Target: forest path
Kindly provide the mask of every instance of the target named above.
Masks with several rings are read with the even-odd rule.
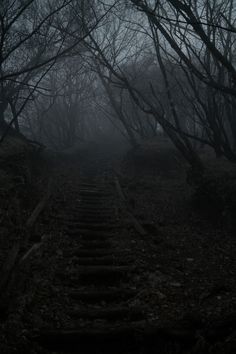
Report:
[[[21,352],[38,354],[45,353],[122,353],[127,354],[131,353],[146,354],[158,352],[163,353],[179,353],[202,352],[205,342],[198,343],[203,338],[211,341],[218,337],[219,331],[214,327],[207,328],[204,323],[193,317],[182,319],[186,299],[184,283],[180,271],[176,272],[170,263],[168,257],[177,253],[166,241],[161,242],[160,230],[156,229],[154,225],[143,223],[150,231],[144,236],[136,230],[129,215],[122,210],[122,206],[117,189],[111,154],[94,150],[86,155],[62,162],[55,166],[52,195],[45,214],[38,223],[39,232],[43,237],[41,248],[37,251],[24,271],[26,282],[20,298],[22,304],[19,313],[22,328],[19,332],[20,341],[16,346]],[[235,323],[235,318],[230,323],[230,330]],[[167,261],[160,265],[164,257]]]
[[[70,304],[68,311],[68,316],[71,320],[66,327],[58,329],[41,331],[37,339],[39,343],[45,347],[55,350],[75,351],[75,349],[97,351],[99,346],[100,350],[111,349],[111,344],[117,347],[128,343],[132,329],[142,325],[145,317],[141,308],[130,306],[129,300],[137,294],[135,290],[129,286],[129,279],[135,270],[132,264],[132,255],[122,250],[116,242],[116,233],[120,231],[121,225],[115,216],[114,197],[111,190],[112,176],[106,178],[106,161],[102,161],[97,155],[83,166],[83,177],[77,185],[73,185],[70,193],[73,197],[73,202],[66,204],[63,215],[59,214],[57,218],[62,219],[66,230],[66,237],[73,240],[63,251],[64,256],[56,270],[55,282],[60,282],[62,286],[66,288]]]
[[[69,162],[69,171],[63,172],[62,183],[58,190],[52,197],[50,208],[50,217],[53,221],[55,230],[62,232],[63,241],[58,237],[57,249],[51,249],[53,260],[53,269],[48,269],[48,273],[38,280],[40,286],[47,283],[50,288],[58,290],[50,297],[50,305],[46,306],[49,311],[43,318],[43,326],[33,323],[34,331],[30,336],[36,352],[49,351],[60,353],[64,352],[97,353],[109,352],[116,353],[127,352],[137,350],[142,341],[140,334],[147,328],[147,321],[144,310],[140,305],[136,305],[135,297],[139,294],[131,278],[139,273],[135,263],[135,256],[130,249],[124,249],[123,244],[119,242],[119,236],[127,231],[126,226],[119,213],[119,198],[115,187],[114,176],[109,155],[103,151],[89,154],[78,163],[78,161]],[[31,311],[42,314],[41,304],[37,302],[41,295],[37,288],[32,300],[34,307]],[[55,316],[58,320],[55,324]]]

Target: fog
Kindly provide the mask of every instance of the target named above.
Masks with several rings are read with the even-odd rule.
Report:
[[[153,353],[158,349],[162,353],[235,353],[235,309],[236,303],[234,246],[236,182],[235,178],[236,144],[236,4],[234,0],[59,0],[0,0],[0,235],[0,263],[2,270],[0,318],[3,331],[3,353],[25,353],[73,352],[90,353]]]
[[[195,146],[200,144],[212,147],[217,154],[225,155],[229,159],[234,159],[234,127],[235,33],[234,23],[235,15],[234,3],[230,1],[222,3],[215,1],[187,4],[171,1],[162,4],[157,2],[115,1],[104,2],[42,1],[17,2],[3,1],[1,7],[2,19],[1,38],[1,123],[3,136],[7,135],[8,125],[30,138],[57,149],[69,148],[78,141],[93,139],[103,131],[115,128],[134,145],[145,139],[153,137],[164,131],[191,165],[197,159]]]

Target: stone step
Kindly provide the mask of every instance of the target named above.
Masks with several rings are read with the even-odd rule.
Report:
[[[115,224],[107,223],[95,223],[77,222],[68,222],[67,220],[66,226],[72,230],[77,229],[78,232],[80,232],[80,230],[86,230],[99,231],[103,231],[112,230],[119,227],[118,226],[118,225],[114,223]]]
[[[68,208],[68,211],[76,215],[83,213],[90,213],[90,214],[110,216],[114,215],[114,208],[112,207],[108,208],[108,207],[105,208],[100,205],[98,206],[91,203],[87,204],[83,204],[75,206],[72,209]]]
[[[111,248],[111,243],[107,241],[101,240],[87,240],[83,239],[81,242],[81,246],[80,249],[100,249]]]
[[[93,205],[93,203],[88,203],[88,205],[87,206],[85,202],[82,206],[82,201],[81,203],[77,203],[72,205],[72,208],[67,207],[69,211],[73,211],[80,212],[84,210],[96,213],[110,214],[109,215],[114,211],[114,207],[106,204],[100,205],[102,204],[97,205]]]
[[[86,194],[88,195],[79,195],[78,198],[78,202],[80,202],[82,204],[88,202],[86,203],[91,203],[96,202],[101,204],[104,203],[113,202],[113,198],[112,200],[110,196],[109,197],[103,196],[98,196],[92,195]]]
[[[81,188],[85,188],[90,189],[95,188],[95,189],[103,187],[104,189],[104,185],[97,183],[88,183],[84,182],[80,184],[79,185],[81,190]]]
[[[101,230],[100,231],[85,229],[75,229],[67,228],[66,233],[69,235],[67,236],[76,237],[87,237],[91,239],[93,238],[95,239],[106,238],[108,239],[113,237],[114,235],[111,230],[110,232]]]
[[[80,222],[93,223],[109,223],[107,222],[115,223],[117,222],[116,217],[114,214],[107,215],[94,213],[87,212],[83,212],[82,210],[82,212],[76,215],[76,221]],[[74,219],[75,221],[75,216]]]
[[[80,233],[79,235],[79,239],[85,241],[83,240],[88,241],[92,240],[95,241],[108,241],[112,239],[114,235],[105,233],[106,234],[100,233],[91,233],[87,232],[89,233]]]
[[[43,347],[52,351],[82,353],[94,353],[101,354],[105,353],[110,354],[119,351],[119,353],[134,352],[140,352],[140,345],[146,345],[155,343],[156,346],[162,338],[162,331],[149,329],[145,321],[138,322],[128,323],[113,325],[109,324],[95,327],[81,327],[64,329],[48,330],[44,329],[34,336],[33,340]]]
[[[92,199],[85,197],[87,198],[82,198],[74,205],[76,206],[85,208],[83,207],[92,208],[90,207],[102,208],[105,204],[106,208],[107,209],[108,209],[107,206],[111,204],[109,200],[107,199],[98,199],[90,198]]]
[[[108,193],[104,191],[100,190],[96,189],[98,190],[92,189],[94,190],[86,189],[81,189],[79,193],[80,196],[84,196],[93,198],[94,197],[110,197],[112,196]]]
[[[140,308],[131,308],[127,306],[114,306],[116,307],[111,307],[96,309],[98,308],[82,310],[74,308],[69,311],[69,314],[71,318],[76,319],[85,319],[90,320],[101,319],[109,321],[118,321],[122,320],[135,321],[143,320],[144,319],[144,315]]]
[[[79,266],[78,269],[78,273],[76,277],[77,278],[79,283],[84,284],[89,284],[87,285],[94,284],[100,285],[109,284],[113,284],[118,282],[124,279],[126,279],[131,268],[126,266]]]
[[[66,272],[66,273],[62,271],[57,273],[58,276],[69,285],[75,284],[86,285],[93,285],[102,286],[106,284],[111,285],[116,284],[122,280],[127,279],[128,273],[131,268],[126,266],[79,266],[76,271],[70,272]]]
[[[112,221],[111,216],[106,216],[94,214],[84,214],[82,213],[77,216],[77,217],[72,219],[71,221],[78,222],[82,222],[94,224],[104,223]]]
[[[101,257],[115,255],[114,251],[108,250],[110,249],[104,248],[106,249],[98,249],[94,250],[90,249],[84,249],[82,250],[80,249],[77,250],[72,254],[78,257]]]
[[[106,194],[107,195],[109,195],[110,190],[111,192],[111,187],[107,184],[100,184],[102,183],[95,185],[97,186],[92,185],[88,185],[84,184],[85,185],[80,185],[80,190],[89,191],[100,191]]]
[[[68,233],[82,236],[87,236],[91,235],[91,237],[93,236],[97,236],[101,235],[111,238],[109,237],[114,236],[114,232],[109,230],[93,230],[85,229],[79,228],[81,229],[68,228]]]
[[[82,222],[94,224],[105,223],[109,221],[111,221],[111,216],[104,217],[106,216],[100,215],[100,216],[95,213],[93,214],[84,214],[81,213],[76,215],[67,214],[69,215],[63,214],[51,214],[51,218],[56,219],[58,219],[64,222],[65,223],[80,223]]]
[[[76,260],[75,261],[76,264],[81,265],[125,265],[129,262],[126,262],[117,258],[116,258],[113,256],[105,256],[103,257],[85,257],[79,258]]]
[[[104,290],[100,290],[96,289],[94,290],[72,291],[67,295],[76,301],[80,301],[91,304],[103,302],[114,302],[118,303],[126,301],[132,298],[137,295],[137,291],[133,289],[123,288],[118,287],[120,288],[107,288]]]

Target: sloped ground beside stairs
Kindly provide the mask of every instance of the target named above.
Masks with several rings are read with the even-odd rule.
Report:
[[[0,144],[0,267],[1,271],[0,280],[0,332],[1,352],[11,352],[15,345],[13,341],[11,349],[7,349],[8,345],[4,346],[4,342],[8,342],[6,332],[6,328],[11,321],[7,324],[6,320],[11,308],[15,311],[14,305],[16,298],[16,290],[9,281],[12,272],[13,262],[20,259],[22,256],[32,244],[32,240],[30,240],[32,230],[29,230],[26,225],[28,219],[44,192],[48,182],[49,172],[49,168],[48,164],[42,157],[37,146],[27,143],[27,141],[13,136],[9,136]],[[39,223],[32,233],[37,234],[40,226]]]
[[[120,180],[133,213],[149,233],[145,240],[145,246],[140,253],[140,243],[135,238],[134,247],[140,255],[139,260],[143,267],[143,273],[140,280],[144,289],[139,298],[140,303],[148,304],[150,313],[160,323],[167,323],[171,326],[176,320],[188,328],[199,328],[215,326],[217,334],[209,344],[206,338],[202,337],[202,342],[196,352],[227,353],[235,352],[236,304],[236,261],[235,257],[236,245],[234,221],[235,217],[234,210],[229,211],[228,200],[233,198],[236,175],[234,166],[223,159],[218,161],[207,151],[202,152],[202,157],[208,167],[206,175],[197,187],[189,185],[186,181],[186,175],[183,161],[176,159],[176,154],[170,145],[167,150],[161,144],[156,147],[151,144],[133,155],[129,153],[120,167]],[[145,165],[150,155],[150,149],[159,162],[155,168]],[[229,220],[225,211],[234,217]],[[227,202],[226,206],[222,202]]]

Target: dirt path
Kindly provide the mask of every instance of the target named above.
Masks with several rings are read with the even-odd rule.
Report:
[[[42,245],[18,272],[19,279],[24,279],[16,290],[17,297],[6,320],[2,325],[2,353],[62,353],[66,352],[95,353],[154,353],[158,347],[160,353],[206,353],[213,349],[212,353],[222,353],[222,347],[214,349],[216,338],[220,337],[219,345],[223,343],[225,352],[232,353],[233,339],[229,341],[236,326],[233,296],[235,290],[233,282],[234,272],[227,242],[223,250],[218,248],[223,245],[220,241],[220,231],[215,235],[213,252],[213,243],[209,244],[205,233],[207,226],[193,216],[191,220],[186,219],[186,203],[176,195],[183,194],[181,184],[145,177],[124,176],[120,178],[128,202],[133,208],[133,212],[146,231],[145,235],[138,233],[130,217],[123,208],[116,189],[112,160],[106,154],[97,152],[87,156],[86,160],[78,159],[69,161],[56,167],[54,175],[54,187],[51,201],[38,223],[37,234],[41,235]],[[216,264],[218,255],[223,255],[227,263]],[[223,313],[233,315],[222,320]],[[227,274],[227,283],[222,281]],[[229,269],[232,273],[228,278]],[[165,198],[169,198],[167,204]]]

